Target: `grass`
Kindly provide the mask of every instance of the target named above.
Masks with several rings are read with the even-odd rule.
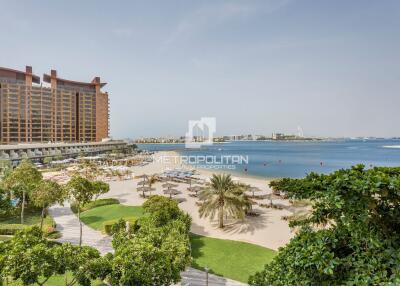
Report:
[[[126,206],[118,204],[110,204],[112,205],[107,205],[94,208],[81,213],[81,219],[83,223],[94,229],[98,230],[103,231],[103,223],[107,221],[113,220],[117,220],[121,218],[137,218],[143,215],[142,207],[138,206]]]
[[[13,214],[5,217],[0,216],[0,228],[15,228],[16,226],[31,226],[35,225],[40,226],[41,216],[41,210],[34,208],[26,208],[24,216],[24,224],[22,225],[20,223],[20,211],[18,210]],[[53,218],[49,215],[47,215],[44,220],[43,225],[43,231],[47,234],[57,235],[54,228],[55,224]]]
[[[41,217],[41,210],[39,209],[35,209],[27,208],[26,210],[25,208],[24,221],[24,225],[30,225],[28,226],[36,225],[40,225]],[[0,224],[20,224],[21,220],[20,217],[20,213],[19,211],[14,214],[10,216],[4,217],[0,217]],[[44,225],[53,225],[54,223],[53,219],[48,215],[44,220]]]
[[[248,283],[248,277],[258,271],[262,270],[265,264],[269,263],[276,254],[273,250],[249,243],[229,240],[217,239],[191,234],[190,236],[192,248],[193,263],[192,266],[198,269],[204,270],[205,266],[209,268],[211,273],[228,278]],[[103,223],[114,219],[139,217],[143,214],[141,206],[126,206],[118,204],[112,204],[91,209],[81,214],[82,221],[89,226],[97,230],[103,231]]]
[[[276,251],[253,244],[243,242],[213,238],[191,234],[191,239],[193,263],[193,267],[204,271],[205,267],[209,268],[211,273],[228,278],[247,283],[249,276],[263,269],[265,264],[269,263],[276,254]]]
[[[90,202],[83,207],[81,208],[81,212],[84,212],[88,210],[102,206],[115,204],[119,204],[119,203],[118,199],[110,198],[106,198],[108,199],[100,199]],[[71,210],[75,213],[77,213],[77,209],[75,203],[71,204]]]

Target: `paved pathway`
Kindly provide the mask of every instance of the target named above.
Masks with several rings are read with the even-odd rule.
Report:
[[[64,206],[58,205],[52,206],[49,210],[50,215],[54,218],[57,226],[57,230],[61,232],[62,236],[58,241],[63,242],[69,242],[76,245],[79,244],[79,222],[75,214],[71,211],[69,203],[65,203]],[[84,245],[91,246],[99,250],[102,255],[113,251],[111,243],[111,237],[102,234],[101,232],[94,230],[83,224],[82,232],[83,234],[82,244]],[[188,268],[187,270],[181,273],[182,279],[181,283],[177,285],[186,286],[206,286],[206,273],[202,271],[191,268]],[[209,274],[208,285],[211,286],[245,286],[246,284],[220,277],[215,275]]]

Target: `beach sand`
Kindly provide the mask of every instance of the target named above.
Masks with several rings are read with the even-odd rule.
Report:
[[[180,208],[190,214],[192,221],[191,232],[197,234],[216,238],[236,240],[252,243],[276,250],[280,247],[288,243],[290,239],[294,236],[294,232],[289,228],[287,221],[281,219],[283,216],[292,214],[287,210],[264,208],[257,206],[252,207],[262,214],[257,217],[247,217],[242,221],[227,221],[226,226],[222,229],[218,229],[217,219],[201,218],[198,213],[197,199],[189,196],[190,192],[186,190],[189,185],[181,183],[176,189],[180,190],[182,194],[174,196],[183,200],[179,205]],[[135,179],[123,181],[110,181],[110,192],[102,196],[104,198],[116,198],[120,200],[121,204],[128,205],[140,205],[145,201],[136,190],[137,184],[142,179]],[[132,167],[135,176],[145,174],[149,175],[162,172],[168,169],[179,168],[185,167],[172,162],[166,165],[164,160],[159,160],[160,156],[169,157],[178,155],[176,152],[164,151],[155,153],[155,161],[144,166],[138,166]],[[262,178],[246,177],[240,177],[233,175],[239,182],[245,183],[259,188],[263,191],[256,195],[268,194],[272,191],[268,186],[268,181]],[[205,178],[210,177],[213,172],[208,170],[195,169],[199,175],[196,177]],[[162,191],[162,183],[158,182],[153,185],[156,190],[152,194],[164,195]],[[274,204],[290,205],[287,200],[274,200]],[[268,204],[270,200],[266,199],[258,202]]]

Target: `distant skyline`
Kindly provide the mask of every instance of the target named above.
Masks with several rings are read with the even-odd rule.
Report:
[[[95,75],[108,83],[103,90],[110,92],[111,134],[114,138],[128,138],[174,136],[184,136],[187,131],[188,121],[206,117],[217,117],[217,135],[246,134],[297,133],[298,126],[302,127],[305,136],[321,136],[344,137],[370,136],[383,137],[400,136],[400,1],[325,0],[317,1],[288,0],[234,1],[55,1],[10,1],[0,1],[0,30],[2,37],[0,48],[0,66],[24,70],[26,65],[31,65],[35,74],[40,75],[56,68],[60,77],[82,81],[91,81]]]

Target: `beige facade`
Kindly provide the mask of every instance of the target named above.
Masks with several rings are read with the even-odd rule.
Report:
[[[59,78],[56,71],[52,70],[49,76],[45,73],[42,80],[50,84],[50,88],[41,86],[39,77],[32,74],[32,68],[27,66],[25,72],[17,71],[5,68],[0,68],[0,140],[1,144],[44,142],[97,142],[109,136],[109,102],[107,93],[102,93],[101,88],[106,84],[100,82],[100,78],[96,77],[92,82],[78,82]]]

